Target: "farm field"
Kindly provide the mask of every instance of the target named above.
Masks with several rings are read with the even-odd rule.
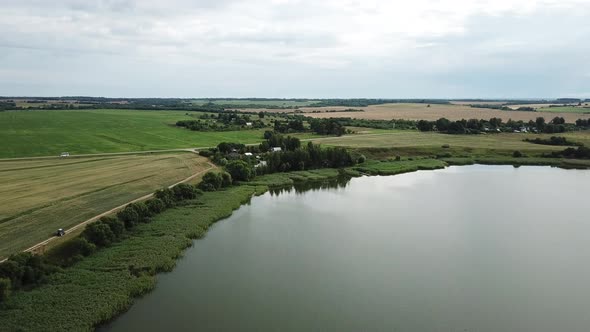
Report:
[[[559,107],[549,107],[537,108],[537,112],[541,112],[560,113],[573,113],[590,114],[590,106],[579,107],[575,106],[561,106]]]
[[[325,145],[340,146],[344,146],[354,148],[414,148],[429,147],[440,148],[443,144],[448,144],[453,148],[457,147],[471,150],[476,149],[487,149],[499,151],[513,151],[517,150],[535,152],[539,153],[544,151],[563,150],[563,146],[552,146],[528,143],[523,141],[526,138],[533,139],[537,137],[548,138],[556,135],[542,134],[521,134],[507,133],[483,135],[451,135],[432,132],[406,131],[381,131],[373,134],[361,135],[351,135],[339,137],[324,138],[316,141]],[[576,132],[574,133],[566,133],[558,135],[565,137],[569,140],[590,145],[590,132]]]
[[[529,121],[541,116],[549,119],[558,116],[563,116],[567,122],[573,122],[581,117],[590,119],[590,115],[582,116],[578,114],[564,113],[506,111],[481,108],[473,108],[468,106],[456,105],[445,105],[433,104],[429,107],[425,104],[384,104],[360,108],[366,112],[318,113],[310,114],[310,116],[319,118],[340,117],[349,117],[369,119],[390,119],[394,118],[416,120],[435,120],[444,117],[451,120],[470,119],[470,118],[485,119],[496,117],[506,120],[510,119],[517,120]]]
[[[68,152],[73,155],[99,153],[145,151],[167,149],[214,146],[223,141],[238,141],[244,143],[256,143],[262,140],[264,129],[256,130],[209,132],[196,132],[174,126],[177,120],[196,119],[181,111],[100,110],[68,111],[53,111],[14,111],[0,112],[0,158],[8,158],[58,155],[62,152]],[[197,116],[202,113],[189,113]]]
[[[284,100],[280,99],[274,100],[259,100],[237,99],[233,100],[223,99],[198,99],[191,102],[195,105],[203,105],[209,102],[220,105],[226,104],[237,105],[255,105],[277,107],[299,107],[308,106],[318,102],[319,101],[313,100],[304,101],[290,100]]]
[[[94,216],[161,188],[178,182],[192,175],[210,167],[206,159],[193,153],[168,153],[82,158],[0,161],[0,248],[0,257],[25,249],[52,236],[56,229],[61,228],[67,229]]]
[[[464,105],[442,104],[432,104],[428,108],[428,104],[412,103],[395,103],[391,104],[372,105],[367,107],[308,107],[299,108],[298,112],[302,112],[307,116],[318,118],[343,117],[348,118],[393,120],[394,119],[423,120],[434,120],[444,117],[452,120],[469,119],[473,118],[480,119],[488,119],[494,117],[501,118],[506,121],[509,119],[527,121],[534,120],[538,117],[543,117],[550,119],[556,116],[564,117],[566,121],[571,123],[580,118],[590,118],[590,114],[577,114],[569,112],[536,112],[506,111],[483,108],[475,108]],[[363,110],[363,112],[339,112],[348,109],[354,109]],[[257,109],[245,109],[242,111],[260,111]],[[294,112],[291,110],[281,110],[284,112]]]

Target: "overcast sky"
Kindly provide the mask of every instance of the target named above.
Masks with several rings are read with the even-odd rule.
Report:
[[[350,97],[419,98],[479,98],[590,97],[590,0],[326,0],[92,0],[0,0],[0,95],[19,96],[27,95],[48,96],[80,95],[118,97],[307,97],[311,98]]]

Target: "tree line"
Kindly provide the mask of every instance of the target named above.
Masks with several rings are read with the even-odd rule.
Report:
[[[569,141],[568,142],[567,138],[559,136],[553,136],[548,139],[537,138],[533,139],[524,139],[524,141],[529,142],[535,144],[549,145],[560,146],[583,146],[583,144]]]
[[[202,193],[197,187],[187,184],[180,184],[172,188],[164,188],[154,193],[154,198],[141,202],[132,203],[128,205],[114,216],[103,217],[98,221],[87,225],[81,235],[66,242],[52,249],[44,256],[35,255],[28,252],[21,253],[10,256],[7,261],[0,263],[0,302],[5,301],[13,290],[27,290],[43,284],[51,274],[60,271],[65,267],[70,266],[95,252],[101,248],[109,246],[129,236],[134,228],[141,223],[149,223],[154,216],[187,200],[192,200]]]
[[[537,117],[535,121],[531,120],[527,122],[521,120],[515,121],[510,119],[504,123],[501,118],[492,118],[488,120],[480,119],[475,119],[451,121],[445,118],[441,118],[435,121],[421,120],[416,122],[417,129],[421,131],[436,131],[451,134],[478,134],[484,132],[502,131],[503,132],[519,131],[523,129],[546,133],[561,133],[578,129],[583,129],[588,127],[588,122],[579,119],[575,124],[566,124],[564,117],[555,117],[548,124],[543,117]]]

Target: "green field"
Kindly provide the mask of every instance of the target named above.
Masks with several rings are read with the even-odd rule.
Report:
[[[61,159],[46,159],[7,161],[0,162],[0,236],[0,258],[25,249],[50,237],[59,228],[67,229],[81,222],[129,201],[150,193],[164,186],[173,184],[209,167],[205,159],[192,153],[157,154]]]
[[[304,101],[286,100],[279,99],[273,100],[258,100],[238,99],[234,100],[228,99],[198,99],[192,101],[194,105],[203,105],[211,102],[218,105],[234,105],[238,106],[242,105],[257,105],[263,107],[302,107],[309,106],[320,101],[315,100]]]
[[[62,151],[74,154],[83,154],[138,151],[214,146],[223,141],[236,141],[244,143],[256,143],[261,141],[264,130],[249,130],[218,132],[196,132],[174,126],[177,120],[195,119],[181,111],[100,110],[69,111],[50,111],[18,111],[0,112],[0,158],[6,158],[59,155]],[[202,113],[189,113],[196,116]]]
[[[553,136],[563,136],[574,142],[584,143],[586,145],[590,145],[590,132],[577,132],[558,134],[530,134],[508,133],[481,135],[451,135],[433,132],[428,132],[393,130],[389,131],[379,130],[374,130],[367,134],[353,135],[338,137],[332,137],[317,139],[315,141],[326,145],[343,146],[354,148],[405,148],[428,147],[440,147],[444,144],[448,144],[452,147],[458,147],[470,149],[514,150],[539,151],[563,150],[565,147],[534,144],[522,141],[526,138],[532,139],[537,137],[546,138]]]
[[[573,113],[590,114],[590,106],[585,107],[563,106],[561,107],[546,107],[538,108],[537,111],[542,112],[563,113]]]

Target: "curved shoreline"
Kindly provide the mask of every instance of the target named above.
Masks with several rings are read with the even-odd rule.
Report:
[[[50,276],[48,282],[30,291],[18,291],[0,308],[0,326],[9,330],[92,330],[110,321],[129,309],[135,299],[153,290],[156,286],[158,273],[171,271],[185,250],[192,245],[193,240],[204,236],[211,225],[232,215],[233,211],[250,202],[252,196],[264,194],[271,188],[290,186],[299,183],[330,180],[344,174],[348,176],[375,175],[393,175],[423,170],[440,169],[456,163],[435,159],[419,159],[408,161],[372,162],[346,170],[326,169],[288,173],[277,173],[259,177],[255,181],[221,191],[205,193],[196,201],[169,210],[154,218],[151,223],[142,225],[128,238],[100,251],[69,268]],[[545,164],[536,166],[557,166],[552,159]],[[515,163],[500,163],[507,166]]]

